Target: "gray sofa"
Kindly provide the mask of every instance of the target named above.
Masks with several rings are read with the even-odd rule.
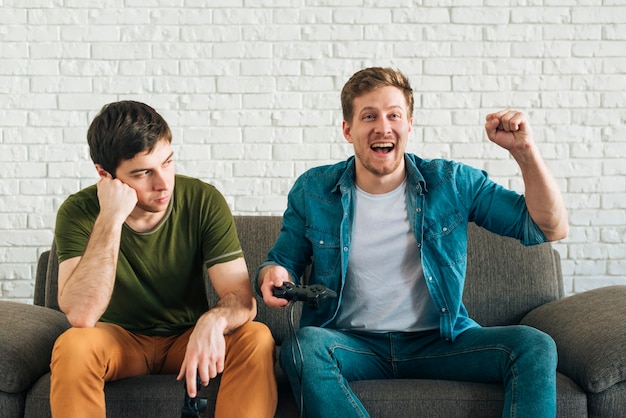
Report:
[[[548,332],[557,342],[559,357],[557,387],[558,417],[626,417],[626,286],[611,286],[564,298],[559,254],[548,244],[527,248],[512,240],[496,236],[472,224],[470,228],[467,284],[464,299],[471,316],[484,326],[524,323]],[[50,352],[56,337],[69,326],[56,303],[57,260],[53,249],[40,257],[37,274],[34,305],[0,301],[0,418],[18,417],[43,418],[50,416],[48,396]],[[436,380],[386,380],[353,382],[352,387],[361,398],[373,417],[501,417],[503,391],[500,385]],[[105,384],[108,417],[179,417],[183,398],[183,386],[171,375],[135,377]],[[280,229],[280,217],[260,216],[236,216],[239,234],[251,274],[264,259]],[[261,301],[257,320],[269,324],[279,349],[281,341],[290,333],[289,309],[278,310],[266,307]],[[298,412],[288,383],[277,366],[279,390],[278,417],[298,417]],[[219,378],[201,391],[211,405],[215,399]],[[204,416],[213,416],[210,406]],[[297,327],[298,313],[296,308],[295,321]],[[208,298],[215,299],[209,289]]]

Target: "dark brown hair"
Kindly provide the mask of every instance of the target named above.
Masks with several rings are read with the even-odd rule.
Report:
[[[87,133],[87,139],[90,150],[90,155],[94,163],[99,165],[114,177],[116,169],[122,161],[132,159],[139,153],[152,151],[159,140],[166,140],[171,143],[172,137],[170,129],[165,120],[151,107],[143,103],[134,101],[120,101],[105,105],[91,123]]]

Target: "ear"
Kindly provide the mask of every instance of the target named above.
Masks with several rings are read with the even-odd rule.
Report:
[[[351,127],[349,123],[344,120],[342,123],[342,130],[344,137],[349,143],[353,143],[351,135]]]
[[[99,164],[95,164],[95,166],[97,173],[99,177],[113,178],[113,176],[100,165]]]

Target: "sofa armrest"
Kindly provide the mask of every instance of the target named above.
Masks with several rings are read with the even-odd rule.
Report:
[[[52,348],[57,337],[70,326],[63,313],[51,309],[22,303],[4,301],[0,301],[0,364],[0,391],[7,393],[19,393],[27,389],[40,377],[49,371],[49,366]]]
[[[626,286],[611,286],[588,291],[545,304],[528,313],[522,320],[522,324],[532,326],[549,334],[556,342],[558,354],[558,371],[566,375],[576,382],[587,392],[598,393],[626,379]]]

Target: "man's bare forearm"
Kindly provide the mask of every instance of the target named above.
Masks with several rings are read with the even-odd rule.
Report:
[[[557,183],[544,162],[538,151],[534,150],[523,155],[514,156],[520,167],[525,186],[525,194],[526,202],[530,215],[544,233],[549,240],[553,241],[565,238],[568,234],[569,229],[567,212],[565,204]]]
[[[98,217],[84,252],[74,269],[70,272],[63,271],[63,262],[60,267],[60,276],[64,276],[65,280],[59,284],[59,305],[71,324],[76,327],[92,327],[97,322],[108,306],[114,286],[120,242],[122,224],[110,221],[102,217]]]

